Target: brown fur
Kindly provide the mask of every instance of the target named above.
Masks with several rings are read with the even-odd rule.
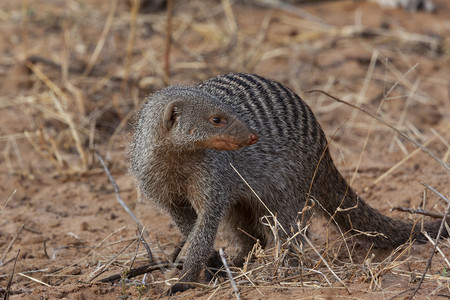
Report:
[[[230,74],[216,77],[192,87],[180,86],[170,87],[155,94],[144,104],[139,114],[130,154],[131,160],[131,172],[136,176],[138,188],[145,199],[155,203],[169,213],[189,244],[182,274],[183,282],[196,281],[202,268],[206,265],[218,265],[213,245],[220,222],[234,236],[240,248],[235,263],[240,264],[255,243],[251,237],[258,238],[263,247],[269,242],[272,234],[269,228],[261,223],[261,218],[275,214],[282,227],[289,233],[291,228],[305,225],[312,215],[310,211],[301,212],[308,200],[318,201],[314,208],[315,212],[329,218],[345,232],[354,233],[362,240],[384,248],[396,247],[410,240],[427,241],[418,228],[413,224],[387,217],[369,206],[352,190],[336,168],[328,151],[328,141],[310,109],[296,94],[279,83],[251,74]],[[235,167],[264,202],[264,206],[232,168],[231,164]],[[425,224],[425,228],[433,237],[437,234],[439,222]],[[171,291],[182,291],[190,287],[186,284],[176,284]]]

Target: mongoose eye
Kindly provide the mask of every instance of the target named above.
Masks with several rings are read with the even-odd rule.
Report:
[[[212,122],[217,124],[221,123],[221,118],[219,117],[213,117],[212,120]]]

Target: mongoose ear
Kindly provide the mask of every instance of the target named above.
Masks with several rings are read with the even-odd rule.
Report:
[[[180,106],[181,108],[181,103],[178,101],[173,101],[167,105],[164,113],[163,120],[164,127],[168,130],[170,130],[173,126],[176,121],[177,117],[180,115],[181,111]]]

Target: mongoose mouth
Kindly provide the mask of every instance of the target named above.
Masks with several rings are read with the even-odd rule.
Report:
[[[202,143],[202,147],[218,150],[227,150],[229,151],[238,150],[246,146],[254,144],[258,141],[258,134],[251,133],[244,141],[240,141],[235,138],[237,137],[229,136],[218,136],[211,139]]]

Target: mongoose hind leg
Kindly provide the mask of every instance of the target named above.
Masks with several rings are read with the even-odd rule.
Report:
[[[231,262],[237,267],[242,267],[249,252],[252,251],[254,245],[258,242],[264,248],[268,243],[271,237],[270,229],[266,226],[263,226],[260,219],[263,215],[261,208],[257,205],[253,206],[249,203],[244,201],[234,206],[232,211],[227,220],[229,233],[233,236],[239,250]]]
[[[252,207],[244,201],[241,201],[234,205],[230,210],[224,220],[224,227],[238,249],[237,254],[228,262],[231,267],[242,267],[249,253],[257,241],[264,247],[268,242],[268,236],[269,232],[264,232],[265,228],[261,226],[260,220],[256,217],[255,210],[258,210],[258,207]],[[223,263],[219,254],[218,251],[214,251],[208,260],[207,267],[205,270],[205,279],[209,282],[215,275],[222,276],[226,276],[226,274],[223,270]]]

